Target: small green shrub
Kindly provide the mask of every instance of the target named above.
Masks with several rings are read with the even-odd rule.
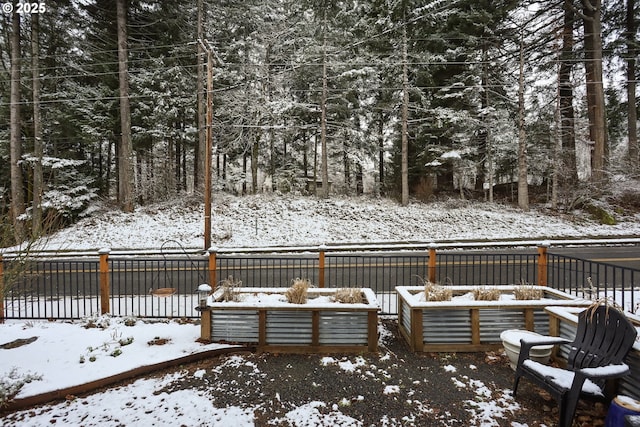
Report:
[[[29,373],[23,374],[18,374],[17,368],[13,367],[10,372],[4,375],[0,376],[0,407],[4,407],[21,390],[24,385],[33,381],[37,381],[42,379],[41,375]]]

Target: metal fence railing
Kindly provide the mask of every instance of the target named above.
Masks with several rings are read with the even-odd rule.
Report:
[[[87,314],[99,312],[100,306],[98,296],[99,287],[98,274],[98,260],[81,259],[77,260],[64,259],[30,260],[20,259],[5,260],[3,261],[4,305],[4,314],[6,318],[72,319]]]
[[[231,278],[242,282],[242,286],[249,287],[288,287],[294,278],[307,278],[313,283],[318,283],[319,266],[318,254],[288,254],[244,255],[240,254],[221,254],[217,256],[216,263],[217,279],[218,283],[222,280]]]
[[[166,258],[139,258],[135,259],[119,257],[109,259],[109,283],[110,313],[114,315],[123,316],[174,318],[191,317],[197,317],[193,309],[198,303],[195,293],[199,284],[208,282],[208,262],[206,257],[200,256],[177,257],[173,256]]]
[[[100,313],[109,313],[113,315],[158,318],[197,318],[200,314],[194,309],[198,305],[197,288],[202,283],[218,284],[231,276],[245,287],[288,287],[295,278],[309,279],[316,286],[333,288],[350,287],[370,287],[376,293],[382,314],[397,315],[395,287],[402,285],[419,285],[429,280],[445,285],[473,285],[544,284],[580,297],[609,298],[633,313],[640,310],[640,270],[550,253],[543,247],[515,250],[486,251],[456,250],[450,245],[441,250],[434,247],[354,248],[303,248],[274,251],[257,251],[220,250],[207,253],[156,255],[111,254],[107,252],[62,258],[25,258],[6,256],[0,258],[0,292],[0,319],[76,319]]]
[[[533,284],[538,283],[538,255],[534,253],[497,253],[485,254],[458,252],[451,253],[438,253],[436,270],[439,281],[444,284],[463,285],[498,285]]]
[[[548,261],[548,282],[550,286],[574,295],[591,299],[598,299],[605,298],[616,303],[627,311],[634,313],[640,313],[640,270],[634,269],[613,264],[582,259],[569,256],[550,253]]]

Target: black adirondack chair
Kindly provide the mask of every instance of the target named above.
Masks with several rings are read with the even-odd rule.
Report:
[[[546,390],[555,398],[559,406],[559,427],[571,427],[578,400],[581,396],[599,398],[605,398],[604,386],[607,379],[619,378],[629,373],[629,368],[623,361],[632,347],[636,338],[637,332],[634,326],[619,310],[603,305],[580,312],[576,336],[572,341],[557,337],[521,338],[521,348],[515,374],[513,393],[515,398],[520,377],[525,377]],[[569,344],[570,348],[566,370],[541,364],[529,358],[530,349],[536,345]]]

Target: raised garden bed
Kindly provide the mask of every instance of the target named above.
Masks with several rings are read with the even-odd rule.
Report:
[[[578,321],[578,314],[586,308],[568,307],[550,307],[546,309],[550,319],[550,331],[549,335],[556,336],[571,340],[575,339]],[[618,393],[640,400],[640,342],[637,337],[636,343],[624,361],[630,368],[631,373],[618,381]],[[567,358],[570,350],[567,344],[566,345],[556,346],[552,355],[553,359],[561,365],[566,365]],[[630,321],[635,325],[639,332],[638,338],[640,336],[640,317],[629,313],[625,312]]]
[[[516,300],[513,295],[518,286],[492,286],[491,290],[500,293],[499,300],[492,301],[474,300],[471,296],[475,289],[486,290],[486,287],[470,286],[450,286],[442,287],[451,291],[453,298],[449,301],[426,301],[424,297],[425,288],[421,286],[398,286],[396,290],[398,298],[398,318],[399,330],[413,351],[420,352],[469,352],[495,350],[503,346],[499,335],[506,329],[524,329],[545,335],[549,334],[549,318],[544,309],[548,306],[588,306],[590,302],[547,287],[535,287],[541,291],[541,299],[529,300]]]
[[[306,303],[298,304],[287,302],[285,294],[289,288],[239,288],[234,291],[238,296],[238,301],[222,301],[224,290],[219,290],[209,297],[206,307],[201,309],[202,317],[201,339],[205,341],[241,344],[255,346],[258,351],[292,353],[377,352],[377,316],[379,308],[374,292],[368,288],[361,289],[362,303],[348,303],[333,301],[337,289],[315,288],[308,289],[308,298]]]

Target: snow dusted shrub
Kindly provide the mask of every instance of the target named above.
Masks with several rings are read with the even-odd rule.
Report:
[[[516,300],[539,300],[543,297],[544,293],[542,289],[540,289],[533,285],[527,285],[523,284],[518,286],[514,290],[514,296]]]
[[[359,288],[340,288],[342,289],[337,289],[332,299],[337,302],[342,303],[358,304],[363,302],[362,290]]]
[[[473,290],[473,296],[476,301],[495,301],[499,300],[500,296],[500,290],[495,288],[489,288],[481,287]]]
[[[24,374],[18,374],[17,368],[13,367],[9,373],[1,376],[0,379],[0,407],[3,407],[21,390],[24,385],[33,381],[37,381],[42,379],[41,375],[28,373]]]
[[[86,329],[95,328],[106,329],[110,326],[111,322],[109,315],[91,315],[93,316],[88,316],[83,319],[84,325],[82,326]]]
[[[293,282],[292,286],[285,292],[285,296],[289,303],[300,304],[305,304],[307,301],[308,288],[312,285],[308,279],[304,279],[296,278]]]
[[[46,175],[55,173],[56,179],[55,183],[50,183],[43,193],[42,200],[42,208],[50,218],[57,218],[63,223],[70,223],[91,213],[91,202],[98,199],[98,190],[94,185],[94,178],[84,174],[82,166],[86,164],[85,160],[68,159],[46,156],[41,159]],[[21,162],[30,166],[41,160],[31,155],[25,155]],[[26,215],[31,217],[31,208],[28,208]]]
[[[437,284],[427,280],[420,279],[424,285],[424,289],[425,301],[450,301],[452,297],[452,293],[451,289]]]

